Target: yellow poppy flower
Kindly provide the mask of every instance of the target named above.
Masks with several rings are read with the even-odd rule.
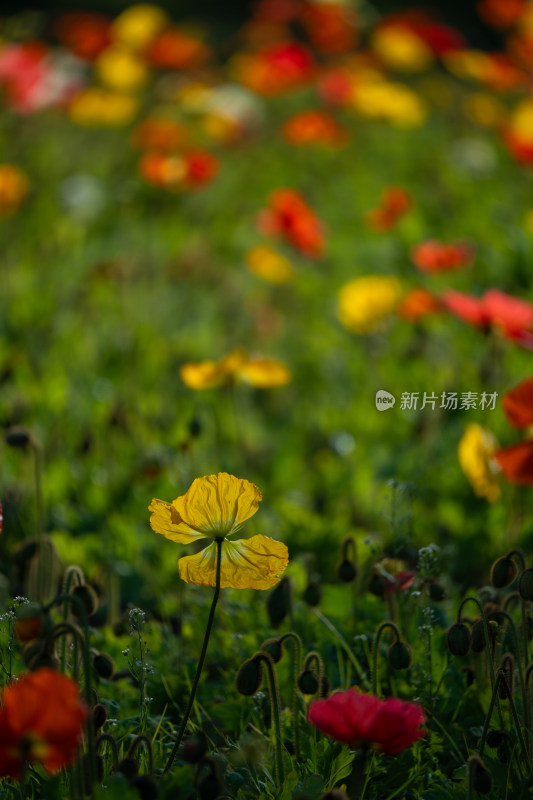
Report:
[[[458,457],[462,469],[471,484],[475,494],[479,497],[483,497],[490,502],[495,502],[501,497],[501,491],[497,474],[499,468],[493,456],[498,446],[495,438],[491,432],[476,424],[469,424],[458,446]]]
[[[218,362],[208,360],[201,362],[192,362],[183,364],[180,369],[180,374],[183,381],[188,388],[199,390],[217,387],[223,383],[227,374]]]
[[[396,278],[376,275],[378,276],[366,276],[354,279],[341,287],[338,296],[338,315],[342,324],[351,331],[358,334],[368,334],[380,329],[388,316],[392,314],[401,297],[402,290],[400,282]]]
[[[204,538],[214,540],[196,555],[182,557],[178,563],[180,577],[186,582],[201,585],[215,586],[217,545],[216,540],[222,539],[221,558],[221,587],[267,589],[276,584],[288,563],[288,551],[286,545],[263,535],[256,535],[247,540],[230,541],[227,537],[231,536],[239,530],[244,522],[255,514],[262,496],[257,486],[250,482],[225,473],[196,478],[187,492],[170,503],[154,498],[148,509],[152,512],[150,524],[154,531],[178,543],[187,544]]]
[[[282,284],[291,280],[294,274],[293,268],[290,262],[273,248],[267,245],[258,245],[247,252],[245,256],[247,268],[256,275],[272,283],[278,284]]]
[[[270,359],[251,359],[241,366],[238,372],[240,378],[258,388],[272,388],[287,385],[291,380],[291,372],[283,363]]]
[[[162,9],[152,4],[136,4],[123,11],[114,21],[111,28],[112,39],[129,48],[136,50],[141,50],[149,45],[152,41],[168,23],[168,17]]]

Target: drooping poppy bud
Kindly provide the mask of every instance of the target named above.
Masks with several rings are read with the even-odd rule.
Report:
[[[319,690],[320,686],[318,677],[310,670],[306,669],[300,673],[297,679],[297,684],[300,691],[305,695],[309,695],[316,694]]]
[[[522,599],[527,600],[533,600],[533,568],[528,568],[522,572],[519,578],[518,585],[518,591]]]
[[[261,664],[252,658],[244,662],[237,673],[236,680],[236,687],[239,693],[246,696],[252,696],[259,690],[262,682],[262,671]]]
[[[471,642],[471,635],[467,626],[463,623],[454,623],[448,630],[446,635],[448,648],[451,654],[457,656],[466,656],[470,650]]]
[[[503,588],[512,582],[516,575],[516,570],[513,560],[505,556],[496,560],[492,566],[491,571],[491,582],[494,587],[499,588]]]
[[[399,641],[395,641],[390,647],[387,655],[388,661],[391,667],[396,670],[406,670],[411,666],[412,660],[412,655],[410,647],[405,642]]]
[[[267,653],[272,659],[273,663],[278,663],[281,659],[283,655],[283,647],[279,640],[280,639],[272,638],[265,641],[261,646],[261,650]]]
[[[468,762],[468,769],[469,773],[472,777],[472,785],[475,791],[479,792],[481,794],[488,794],[492,790],[493,782],[492,776],[482,760],[477,756],[471,756]]]

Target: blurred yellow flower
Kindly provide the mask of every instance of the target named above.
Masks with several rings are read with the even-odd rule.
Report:
[[[418,127],[425,121],[427,114],[427,106],[419,95],[403,84],[384,81],[372,81],[359,84],[354,91],[352,103],[356,110],[367,117],[381,119],[401,127]]]
[[[488,60],[487,55],[481,51],[463,49],[461,50],[453,50],[448,53],[443,54],[443,61],[449,72],[458,77],[478,81],[482,79],[486,72]]]
[[[379,329],[384,321],[395,309],[401,297],[402,291],[401,284],[397,279],[386,276],[365,276],[353,280],[341,287],[338,296],[338,315],[341,322],[346,328],[355,333],[362,334],[371,333]]]
[[[294,273],[293,268],[289,260],[279,253],[273,248],[267,245],[258,245],[247,252],[245,256],[246,264],[249,270],[256,275],[272,283],[279,284],[285,283],[291,280]]]
[[[118,91],[127,92],[138,89],[146,82],[148,75],[147,67],[137,55],[125,49],[118,47],[108,47],[98,57],[95,64],[96,73],[100,81],[107,86]]]
[[[250,359],[239,368],[238,376],[255,387],[258,388],[272,388],[286,385],[290,382],[292,377],[289,369],[283,363],[275,361],[271,359]]]
[[[371,40],[371,47],[387,67],[403,72],[414,73],[422,71],[431,66],[434,60],[432,51],[420,36],[405,26],[390,24],[376,27]]]
[[[477,424],[473,423],[468,425],[458,445],[458,457],[462,469],[471,484],[476,496],[485,498],[488,502],[495,502],[500,498],[501,490],[497,476],[499,469],[497,464],[493,457],[494,453],[498,448],[497,442],[492,433]]]
[[[9,164],[0,164],[0,216],[5,216],[17,210],[27,195],[29,190],[29,182],[25,173],[15,165]]]
[[[215,586],[217,545],[215,541],[222,539],[221,556],[221,587],[267,589],[278,582],[288,563],[288,551],[286,545],[263,535],[256,535],[247,540],[232,541],[227,538],[237,532],[245,521],[254,515],[262,498],[260,490],[253,483],[226,473],[196,478],[187,492],[170,503],[156,499],[148,506],[151,512],[150,525],[154,531],[178,543],[188,544],[203,539],[213,540],[209,545],[193,556],[182,557],[178,563],[180,577],[186,582],[201,585]]]
[[[252,358],[242,349],[238,349],[218,361],[190,362],[182,365],[180,372],[182,380],[189,388],[197,390],[213,388],[236,379],[240,379],[251,384],[257,388],[273,388],[285,385],[292,379],[291,372],[285,364],[272,359]]]
[[[112,39],[130,49],[140,50],[145,48],[169,22],[168,17],[162,9],[154,5],[148,4],[136,4],[123,11],[114,21],[111,28]]]
[[[80,125],[89,127],[102,126],[118,127],[129,124],[137,113],[139,106],[138,99],[134,96],[122,94],[98,87],[91,87],[84,90],[73,98],[69,107],[69,114],[73,122]]]

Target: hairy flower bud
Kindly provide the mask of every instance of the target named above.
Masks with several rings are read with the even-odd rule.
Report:
[[[316,694],[319,690],[320,686],[318,677],[310,670],[306,669],[300,673],[297,679],[297,684],[300,691],[305,695],[311,695]]]
[[[463,623],[454,623],[448,630],[446,635],[448,648],[451,654],[455,656],[466,656],[470,650],[471,640],[470,632],[467,626]]]
[[[337,569],[337,575],[342,582],[350,583],[354,581],[357,575],[357,570],[356,566],[353,561],[346,558],[338,564]]]
[[[96,653],[93,658],[93,666],[98,676],[104,679],[111,679],[115,671],[115,667],[113,659],[108,655],[104,653]]]
[[[491,571],[491,582],[494,587],[499,588],[503,588],[512,582],[516,575],[516,568],[511,558],[505,556],[496,560],[492,566]]]
[[[480,653],[484,651],[486,646],[485,631],[483,620],[479,619],[474,622],[471,631],[471,648],[473,652]],[[489,637],[490,635],[490,629],[489,631]]]
[[[22,426],[13,426],[8,429],[5,434],[5,441],[9,446],[14,447],[24,448],[28,446],[32,443],[32,439],[31,432],[26,428]]]
[[[492,748],[499,747],[503,740],[505,732],[501,730],[494,729],[490,729],[487,733],[486,740],[487,745]]]
[[[435,602],[440,602],[445,598],[446,594],[444,587],[438,582],[434,581],[429,584],[429,595],[431,600]]]
[[[289,577],[283,577],[268,596],[267,603],[267,611],[270,622],[273,627],[277,628],[289,613],[291,605],[291,590]]]
[[[262,671],[261,664],[252,658],[244,662],[237,673],[236,680],[236,688],[239,693],[246,696],[253,696],[259,689],[262,682]]]
[[[396,670],[406,670],[411,666],[412,660],[412,655],[410,647],[407,643],[400,641],[395,641],[389,648],[387,656],[390,666]]]
[[[93,725],[96,732],[101,728],[102,728],[106,721],[108,715],[107,710],[104,705],[100,703],[96,703],[92,709],[93,721]]]
[[[125,757],[119,762],[118,767],[118,771],[124,775],[128,780],[128,781],[134,778],[138,775],[139,767],[137,762],[134,758],[130,757]]]
[[[302,596],[305,603],[311,607],[317,606],[320,602],[321,598],[321,590],[319,585],[314,582],[310,582],[305,589]]]
[[[158,786],[155,780],[148,775],[139,775],[130,780],[130,785],[138,791],[141,800],[156,800],[159,794]]]
[[[98,607],[98,598],[93,588],[86,584],[74,586],[71,592],[72,596],[79,600],[87,616],[88,617],[94,614]],[[71,611],[74,616],[81,617],[81,610],[79,605],[75,602],[71,604]]]
[[[518,591],[522,599],[527,600],[533,600],[533,568],[528,568],[522,572],[519,578],[518,585]]]

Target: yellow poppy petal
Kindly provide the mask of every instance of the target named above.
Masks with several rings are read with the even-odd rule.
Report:
[[[204,537],[203,533],[193,529],[182,520],[173,504],[154,498],[150,504],[149,509],[152,513],[150,520],[150,525],[154,531],[161,534],[167,538],[179,543],[187,544]]]
[[[186,494],[176,499],[172,504],[183,522],[195,530],[214,537],[228,535],[238,530],[242,523],[255,514],[262,495],[257,486],[250,482],[225,473],[220,473],[195,479]]]
[[[204,362],[187,363],[183,364],[180,369],[180,374],[185,385],[192,389],[199,390],[207,389],[216,387],[222,384],[226,377],[226,371],[220,367],[219,363],[212,361],[202,361]]]
[[[242,366],[239,371],[239,377],[248,382],[257,388],[272,388],[287,385],[291,380],[292,376],[290,371],[285,364],[274,360],[273,359],[252,359]]]
[[[247,540],[229,541],[225,539],[222,545],[221,588],[238,588],[269,589],[278,582],[289,561],[288,551],[286,545],[263,535],[256,535]],[[178,563],[180,577],[186,582],[201,585],[215,586],[217,544],[214,542],[197,554],[181,558]]]

